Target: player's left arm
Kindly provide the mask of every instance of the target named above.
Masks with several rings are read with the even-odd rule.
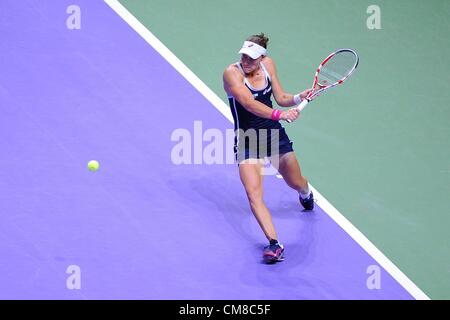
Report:
[[[285,107],[291,107],[297,104],[294,100],[294,95],[284,91],[278,77],[276,67],[274,62],[271,58],[266,56],[262,62],[266,68],[269,73],[271,78],[272,88],[273,95],[278,105]],[[309,89],[299,93],[301,99],[305,98],[309,91]]]

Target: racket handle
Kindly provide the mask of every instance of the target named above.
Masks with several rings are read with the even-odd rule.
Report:
[[[296,108],[299,112],[302,111],[309,102],[307,99],[304,99]]]
[[[305,99],[296,107],[295,107],[298,111],[298,112],[302,111],[309,102],[307,99]],[[287,120],[288,123],[290,123],[293,121]]]

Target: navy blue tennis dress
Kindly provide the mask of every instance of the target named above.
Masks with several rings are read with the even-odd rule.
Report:
[[[234,150],[237,162],[239,163],[247,159],[261,159],[277,154],[281,155],[293,151],[292,144],[284,129],[278,121],[262,118],[248,111],[232,96],[228,96],[229,102],[234,120],[235,137],[234,144]],[[253,88],[246,78],[240,63],[236,63],[239,69],[244,76],[244,81],[245,85],[251,92],[256,100],[266,105],[271,108],[273,108],[271,97],[272,93],[271,80],[270,76],[262,62],[260,65],[265,75],[266,83],[264,87],[260,89]]]

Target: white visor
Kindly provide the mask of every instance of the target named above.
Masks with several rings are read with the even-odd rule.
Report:
[[[263,47],[253,42],[247,41],[245,41],[242,47],[239,52],[241,54],[245,54],[249,56],[253,59],[256,59],[262,55],[266,55],[267,50]]]

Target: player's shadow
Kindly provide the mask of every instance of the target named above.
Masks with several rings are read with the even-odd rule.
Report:
[[[167,181],[171,189],[177,192],[179,197],[184,200],[190,205],[205,208],[201,215],[207,215],[210,222],[215,220],[226,221],[230,229],[234,231],[234,236],[245,243],[241,249],[247,250],[248,257],[244,257],[246,262],[242,264],[239,278],[242,283],[248,286],[260,288],[260,299],[271,299],[276,291],[279,298],[279,293],[286,289],[286,299],[307,299],[313,296],[323,296],[323,290],[333,291],[329,284],[323,282],[315,268],[318,264],[316,260],[317,250],[321,250],[318,244],[320,237],[320,224],[327,217],[318,206],[314,212],[304,211],[299,203],[297,194],[282,183],[274,185],[268,176],[264,186],[267,193],[266,202],[271,212],[280,237],[285,247],[286,260],[269,266],[262,262],[262,251],[266,243],[263,235],[258,226],[254,226],[253,230],[248,229],[251,223],[257,224],[256,220],[250,210],[247,198],[237,171],[208,169],[208,173],[199,168],[195,174],[184,175],[182,179],[177,175]],[[250,273],[248,263],[256,264],[256,270],[252,267]],[[277,192],[269,193],[275,187],[280,188]],[[214,218],[218,213],[222,218]]]
[[[257,223],[250,210],[247,198],[239,177],[238,171],[226,170],[222,171],[209,169],[207,173],[199,168],[196,175],[191,174],[180,179],[176,176],[172,179],[168,179],[169,186],[188,204],[204,207],[209,219],[214,220],[213,214],[220,214],[235,234],[235,237],[246,243],[245,247],[250,248],[248,262],[257,264],[258,272],[249,272],[247,263],[243,264],[240,274],[240,279],[244,284],[261,288],[261,298],[271,299],[271,290],[277,290],[277,294],[288,287],[293,290],[302,289],[295,294],[297,298],[305,293],[304,298],[308,298],[313,290],[317,290],[318,279],[312,278],[315,273],[312,269],[315,259],[315,253],[317,249],[317,225],[323,217],[321,211],[313,212],[304,211],[298,201],[296,193],[280,181],[281,192],[268,194],[266,202],[271,212],[279,234],[284,240],[286,260],[273,265],[266,265],[262,260],[262,251],[266,243]],[[264,186],[267,193],[274,187],[268,179],[268,184]],[[292,292],[286,292],[286,298],[292,297]],[[253,232],[249,229],[250,223],[254,223]]]

